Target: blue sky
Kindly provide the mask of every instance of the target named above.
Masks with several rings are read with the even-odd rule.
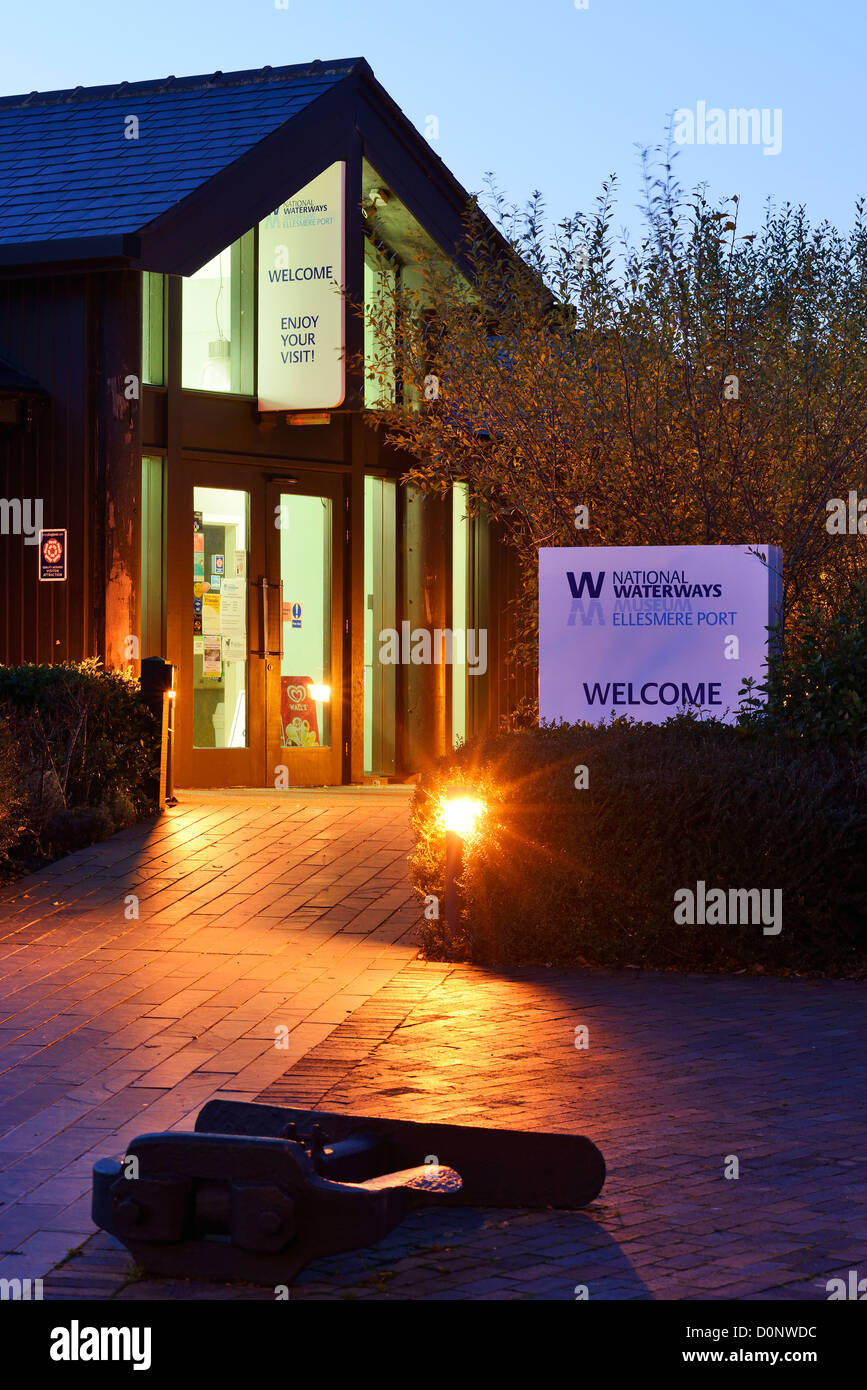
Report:
[[[587,0],[583,10],[572,0],[414,0],[289,0],[285,9],[270,0],[148,0],[129,6],[111,0],[44,0],[5,6],[0,47],[0,91],[7,93],[102,83],[362,55],[420,131],[432,115],[440,123],[435,149],[468,188],[479,189],[489,169],[510,197],[521,203],[534,188],[542,189],[554,217],[590,207],[604,177],[616,171],[621,190],[615,224],[636,228],[639,187],[636,147],[662,141],[668,114],[676,109],[747,108],[781,112],[782,149],[766,156],[760,144],[684,145],[676,166],[684,184],[707,180],[712,193],[741,195],[741,231],[750,231],[761,218],[766,197],[805,203],[812,218],[850,226],[854,201],[865,188],[864,121],[866,10],[860,0],[724,0]]]

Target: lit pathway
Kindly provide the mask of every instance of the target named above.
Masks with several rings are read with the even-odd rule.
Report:
[[[585,1133],[603,1149],[609,1176],[600,1198],[582,1212],[455,1209],[414,1214],[377,1246],[316,1261],[293,1284],[291,1299],[573,1300],[583,1286],[590,1300],[674,1299],[825,1300],[829,1278],[867,1277],[867,983],[640,972],[529,970],[502,972],[413,961],[259,1097],[274,1103],[491,1126]],[[102,1233],[49,1279],[46,1297],[274,1300],[274,1289],[154,1279],[126,1283],[129,1255]],[[575,1050],[574,1028],[589,1027],[589,1049]],[[740,1159],[739,1178],[725,1178],[731,1155]]]
[[[416,953],[413,928],[419,914],[406,879],[408,788],[249,794],[186,794],[161,818],[77,853],[0,892],[0,1277],[39,1278],[93,1231],[89,1210],[92,1162],[120,1152],[138,1132],[191,1127],[200,1106],[217,1094],[252,1099],[390,980]],[[288,1027],[288,1049],[275,1047],[275,1028]]]

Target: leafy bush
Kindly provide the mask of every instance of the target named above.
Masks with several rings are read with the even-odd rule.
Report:
[[[0,869],[18,843],[25,828],[22,820],[24,799],[21,789],[21,773],[13,742],[11,730],[6,722],[0,717]]]
[[[867,584],[859,583],[835,613],[814,606],[802,613],[796,635],[788,640],[785,659],[771,662],[766,682],[756,686],[751,680],[745,683],[750,695],[745,723],[754,723],[764,734],[856,750],[867,749]]]
[[[104,837],[155,809],[154,776],[159,764],[159,730],[153,716],[141,700],[136,680],[121,672],[104,670],[93,660],[77,664],[0,666],[0,796],[0,864],[54,856]]]
[[[734,968],[862,973],[867,954],[867,760],[765,739],[754,731],[681,716],[657,727],[618,720],[608,725],[553,726],[474,740],[443,760],[418,785],[411,815],[417,843],[411,859],[411,877],[419,892],[444,897],[444,834],[437,811],[447,783],[471,784],[488,807],[478,834],[466,841],[460,888],[463,911],[454,932],[441,919],[424,920],[423,947],[432,958],[467,957],[479,963],[587,964],[709,970]],[[710,888],[782,890],[782,932],[766,936],[761,925],[687,926],[674,922],[675,891],[702,883]],[[576,790],[575,769],[588,768],[588,789]]]

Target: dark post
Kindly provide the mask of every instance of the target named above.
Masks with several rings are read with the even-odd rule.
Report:
[[[160,811],[168,804],[174,804],[172,760],[174,699],[174,667],[160,657],[149,657],[141,661],[140,689],[143,699],[160,723],[161,731],[161,750],[158,801]]]
[[[457,882],[461,872],[462,862],[462,837],[454,830],[447,829],[445,833],[445,898],[444,905],[445,925],[444,938],[447,945],[453,944],[456,939],[459,922],[459,904]]]

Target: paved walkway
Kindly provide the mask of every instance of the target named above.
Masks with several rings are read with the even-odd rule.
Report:
[[[141,1131],[190,1126],[202,1103],[218,1094],[252,1099],[401,969],[417,953],[411,930],[418,914],[406,880],[408,789],[188,796],[159,819],[72,855],[0,893],[0,1277],[39,1278],[94,1230],[88,1213],[93,1159],[120,1152]],[[276,1028],[288,1028],[288,1049],[275,1047]]]
[[[825,1300],[830,1277],[867,1276],[867,1026],[864,984],[632,972],[521,971],[505,976],[474,968],[412,962],[260,1097],[264,1101],[412,1118],[588,1133],[607,1157],[608,1180],[599,1200],[580,1213],[458,1210],[417,1214],[374,1248],[319,1261],[304,1272],[292,1289],[292,1299],[574,1300],[578,1289],[594,1300],[666,1299]],[[53,1297],[273,1299],[272,1290],[147,1279],[127,1283],[128,1256],[101,1235],[53,1275],[46,1291]],[[589,1049],[574,1048],[575,1025],[589,1027]]]
[[[581,1288],[593,1299],[826,1299],[828,1278],[867,1277],[867,984],[633,972],[528,970],[503,972],[417,961],[411,928],[417,914],[405,884],[406,794],[356,796],[215,798],[179,807],[152,829],[135,831],[68,860],[0,898],[7,995],[0,1044],[7,1135],[0,1143],[0,1237],[6,1250],[0,1276],[35,1277],[73,1247],[84,1246],[47,1278],[47,1297],[273,1299],[272,1289],[131,1278],[128,1255],[111,1237],[91,1234],[87,1196],[92,1158],[119,1152],[141,1130],[190,1124],[201,1103],[216,1094],[412,1118],[587,1133],[604,1152],[610,1174],[600,1199],[581,1213],[452,1210],[417,1214],[376,1247],[315,1263],[292,1288],[292,1299],[574,1299]],[[134,891],[142,899],[139,922],[123,921],[124,897]],[[291,1025],[289,1053],[274,1050],[274,1027]],[[575,1028],[589,1029],[588,1048],[575,1048]]]

